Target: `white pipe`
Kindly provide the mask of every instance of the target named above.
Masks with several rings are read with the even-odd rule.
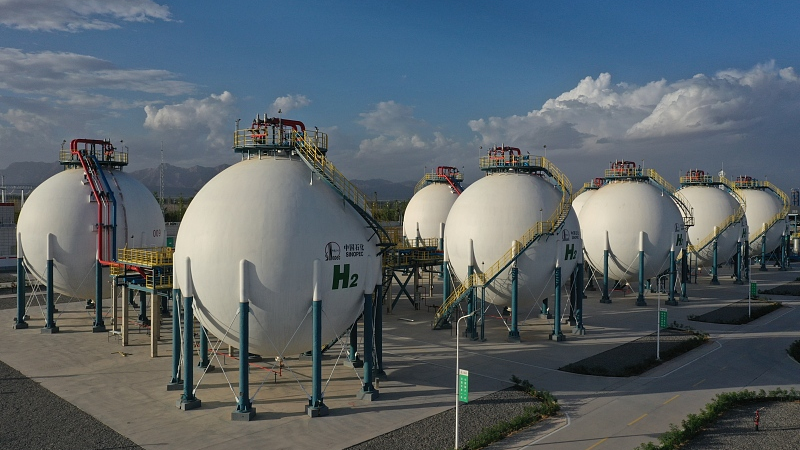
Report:
[[[46,259],[47,261],[51,261],[55,258],[53,256],[55,245],[55,237],[52,233],[48,233],[47,236],[46,255]]]
[[[642,252],[644,251],[645,233],[644,231],[640,231],[639,236],[639,251]]]
[[[321,300],[321,263],[319,259],[315,259],[313,263],[313,292],[312,301],[316,302]]]
[[[186,276],[185,285],[182,289],[184,297],[194,297],[193,286],[191,271],[191,262],[189,257],[185,257],[185,266]]]
[[[248,301],[247,288],[246,271],[248,263],[249,262],[245,259],[240,260],[239,294],[239,303],[247,303]]]

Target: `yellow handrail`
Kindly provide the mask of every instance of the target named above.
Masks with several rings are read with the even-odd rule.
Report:
[[[447,182],[446,177],[440,175],[435,173],[426,173],[415,186],[414,193],[418,192],[421,189],[429,182]],[[453,181],[457,181],[459,182],[463,181],[463,176],[460,172],[454,174],[449,178]]]
[[[117,261],[121,263],[145,267],[166,266],[173,264],[173,257],[174,249],[169,247],[153,247],[151,248],[120,248],[117,252]]]

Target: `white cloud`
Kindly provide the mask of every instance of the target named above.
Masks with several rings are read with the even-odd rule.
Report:
[[[31,31],[60,31],[75,32],[87,30],[106,30],[120,28],[118,22],[149,22],[155,20],[171,21],[169,7],[150,0],[64,0],[60,1],[46,0],[0,0],[0,24],[16,29]]]
[[[270,113],[273,114],[278,114],[279,110],[283,115],[290,111],[304,107],[310,104],[311,102],[305,95],[287,95],[285,96],[276,98],[272,105]]]
[[[203,99],[190,98],[180,104],[166,105],[160,108],[153,105],[147,105],[144,109],[146,116],[144,126],[157,131],[181,131],[187,136],[204,136],[204,140],[211,144],[221,146],[229,144],[232,125],[231,120],[235,98],[230,92],[226,91],[218,95],[213,94]]]
[[[11,109],[4,113],[0,113],[0,118],[11,124],[12,127],[18,131],[24,133],[32,133],[37,132],[45,128],[53,125],[52,120],[40,115],[18,109]]]

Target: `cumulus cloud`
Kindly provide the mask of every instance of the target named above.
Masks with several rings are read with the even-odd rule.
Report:
[[[0,72],[3,76],[0,80],[0,88],[16,93],[43,95],[51,95],[69,101],[72,97],[84,95],[86,91],[100,89],[141,92],[152,94],[177,95],[190,93],[194,88],[192,84],[176,80],[177,75],[168,71],[151,69],[121,69],[108,61],[90,56],[66,52],[50,52],[28,53],[12,48],[0,48]]]
[[[288,113],[290,111],[304,107],[310,104],[311,102],[305,95],[288,95],[276,98],[271,107],[271,114],[277,114],[279,111],[284,114]]]
[[[11,109],[4,113],[0,113],[0,119],[2,119],[9,123],[13,128],[22,133],[32,133],[37,132],[49,126],[53,125],[53,121],[47,117],[18,109]]]
[[[144,127],[158,131],[183,131],[188,136],[205,136],[205,141],[212,144],[221,146],[230,142],[231,120],[235,98],[230,92],[225,91],[218,95],[214,94],[202,99],[191,98],[181,103],[170,105],[166,105],[160,108],[154,105],[147,105],[144,109],[146,116]]]
[[[31,31],[58,31],[75,32],[87,30],[106,30],[120,28],[119,22],[148,22],[156,20],[170,21],[171,16],[168,6],[158,4],[151,0],[67,0],[63,1],[41,0],[0,0],[0,24],[16,29]]]
[[[711,76],[700,74],[688,79],[669,83],[663,79],[639,86],[624,83],[612,84],[610,74],[604,73],[595,78],[586,77],[573,89],[545,102],[540,109],[530,111],[527,115],[472,120],[468,124],[473,131],[479,133],[483,142],[488,145],[501,142],[538,147],[543,144],[553,147],[592,150],[606,144],[647,139],[686,138],[693,135],[738,134],[755,132],[759,124],[776,120],[783,123],[787,109],[797,110],[789,99],[796,99],[800,94],[800,82],[793,68],[777,69],[774,63],[767,63],[746,71],[730,70],[721,71]]]

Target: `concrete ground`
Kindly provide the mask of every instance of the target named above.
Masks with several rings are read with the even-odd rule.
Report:
[[[238,361],[222,356],[212,362],[218,369],[205,375],[197,368],[194,381],[201,380],[195,395],[202,400],[202,408],[185,412],[175,407],[181,392],[165,390],[171,374],[171,335],[166,321],[157,359],[150,357],[149,335],[134,329],[130,346],[122,347],[117,337],[91,331],[92,318],[80,302],[63,304],[56,318],[60,334],[41,334],[43,316],[35,301],[29,311],[31,329],[12,330],[14,310],[0,310],[2,347],[0,359],[144,448],[212,448],[267,446],[271,448],[344,448],[453,407],[455,399],[455,331],[430,329],[434,309],[415,310],[402,298],[392,313],[384,316],[384,363],[388,378],[379,383],[380,397],[372,403],[356,400],[362,371],[342,366],[341,346],[328,352],[323,367],[325,399],[331,415],[312,419],[303,412],[310,386],[310,362],[289,358],[280,375],[261,368],[251,368],[251,394],[259,390],[254,403],[259,415],[254,422],[232,422],[230,413],[234,411]],[[575,337],[565,325],[566,342],[547,340],[553,322],[538,318],[538,306],[520,313],[527,319],[521,327],[522,343],[507,343],[507,329],[492,306],[487,316],[485,342],[461,339],[461,368],[469,369],[471,399],[508,387],[513,374],[555,394],[563,407],[564,414],[497,444],[493,448],[526,448],[579,449],[630,448],[651,439],[709,402],[716,393],[738,389],[800,388],[800,366],[786,356],[785,348],[799,336],[796,298],[786,301],[787,306],[748,325],[717,325],[685,321],[687,314],[700,314],[747,297],[748,287],[732,285],[729,273],[722,273],[720,286],[710,286],[706,277],[689,286],[689,301],[668,308],[670,319],[711,333],[712,342],[638,377],[622,378],[593,377],[559,372],[558,368],[655,331],[657,294],[647,293],[648,307],[635,307],[635,294],[614,292],[612,304],[599,304],[599,291],[587,291],[584,317],[587,335]],[[773,287],[798,278],[798,270],[759,272],[755,265],[751,275],[761,288]]]

